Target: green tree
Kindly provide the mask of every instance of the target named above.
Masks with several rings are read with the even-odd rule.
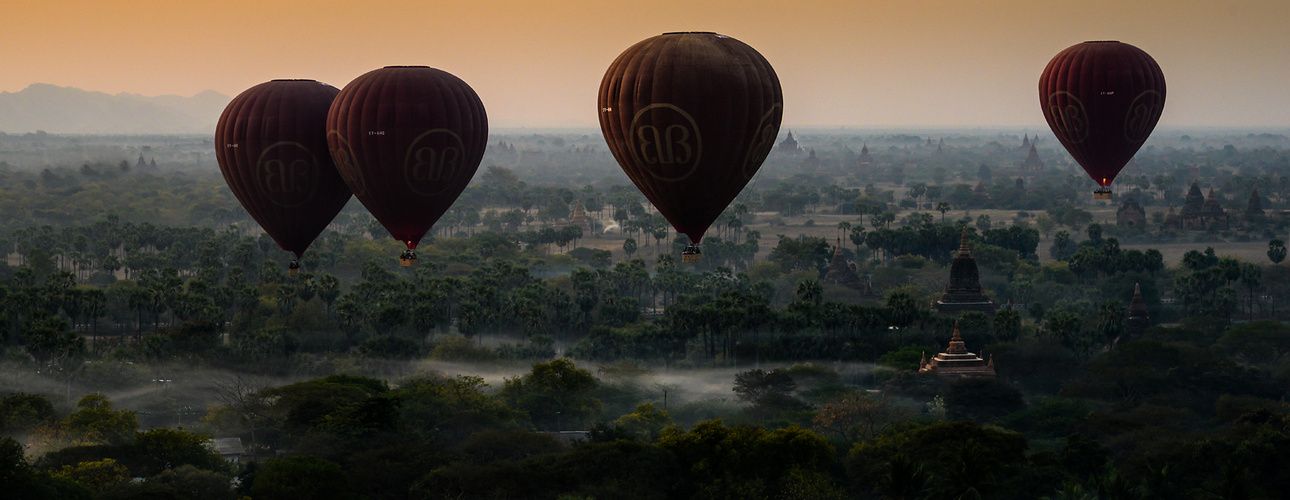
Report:
[[[294,500],[298,499],[337,500],[354,498],[349,486],[346,472],[339,464],[311,456],[295,456],[270,461],[255,474],[250,490],[253,498],[269,500]]]
[[[129,470],[115,460],[110,458],[100,460],[83,462],[73,465],[64,465],[61,470],[54,473],[55,477],[67,479],[84,485],[97,492],[101,492],[113,486],[129,480]]]
[[[65,432],[72,439],[82,442],[105,442],[115,444],[124,443],[132,437],[139,425],[135,412],[128,410],[114,410],[112,404],[104,394],[93,393],[82,397],[77,404],[79,409],[69,414],[57,423],[57,427],[61,432]]]
[[[1125,334],[1125,322],[1127,318],[1127,310],[1122,301],[1113,299],[1104,302],[1099,306],[1098,315],[1098,322],[1097,329],[1108,346],[1113,347],[1119,338]]]
[[[148,479],[148,482],[166,485],[175,491],[180,498],[196,500],[232,500],[237,497],[232,490],[229,476],[223,473],[203,469],[190,465],[183,465],[173,469],[166,470]]]
[[[526,412],[538,428],[554,430],[587,426],[598,418],[604,405],[590,393],[598,386],[598,382],[589,371],[579,368],[570,360],[562,358],[543,363],[534,364],[530,373],[507,379],[497,395],[512,408]]]
[[[668,411],[655,408],[651,403],[638,404],[635,412],[623,416],[614,421],[614,425],[639,438],[648,441],[652,441],[658,438],[662,430],[672,424],[672,420]]]
[[[677,498],[786,498],[793,489],[801,484],[794,476],[801,471],[826,474],[834,459],[835,449],[821,436],[794,426],[773,431],[751,426],[727,427],[717,420],[698,423],[686,433],[674,426],[664,430],[659,442],[660,447],[673,453],[681,468]]]
[[[4,397],[0,402],[0,432],[7,433],[14,433],[29,430],[39,425],[51,422],[58,416],[52,404],[45,396],[37,394],[29,394],[21,392],[14,392]]]
[[[1272,239],[1269,243],[1269,248],[1267,252],[1267,256],[1271,260],[1273,264],[1278,264],[1283,261],[1284,261],[1287,255],[1287,249],[1285,243],[1279,239]]]
[[[190,465],[201,469],[229,474],[229,463],[225,460],[208,444],[211,438],[209,435],[187,431],[183,429],[154,428],[146,431],[136,433],[133,444],[143,458],[141,472],[145,475],[150,476],[185,465]]]

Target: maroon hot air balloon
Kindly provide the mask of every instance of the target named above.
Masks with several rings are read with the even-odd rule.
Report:
[[[274,80],[253,87],[241,93],[228,104],[218,121],[215,134],[216,156],[226,182],[248,212],[283,249],[294,253],[296,258],[291,262],[290,273],[297,274],[299,267],[298,260],[313,241],[350,199],[350,191],[337,172],[328,151],[326,137],[326,120],[329,107],[339,91],[335,87],[312,80]]]
[[[1101,187],[1095,193],[1095,198],[1111,198],[1110,183],[1145,142],[1160,118],[1166,98],[1166,87],[1163,74],[1157,63],[1145,52],[1130,44],[1113,41],[1092,41],[1074,45],[1057,54],[1048,64],[1041,76],[1038,84],[1040,103],[1047,122],[1058,139],[1072,156]]]
[[[751,47],[731,37],[707,32],[665,33],[642,41],[625,50],[610,66],[601,82],[598,100],[600,125],[611,152],[630,179],[679,232],[688,235],[692,243],[683,255],[683,262],[698,260],[698,243],[708,228],[753,177],[772,148],[782,119],[782,92],[777,76],[768,61]]]
[[[356,196],[393,237],[405,243],[407,248],[399,261],[404,265],[415,265],[416,257],[413,251],[424,235],[452,204],[471,180],[484,154],[488,133],[487,118],[483,104],[471,87],[452,74],[425,66],[387,67],[364,74],[347,85],[336,98],[327,117],[327,141],[339,171]]]

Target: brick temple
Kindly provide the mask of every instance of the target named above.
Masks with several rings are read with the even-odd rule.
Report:
[[[988,361],[975,354],[968,351],[959,331],[957,321],[947,351],[936,355],[931,360],[927,360],[925,354],[920,362],[919,373],[929,373],[945,378],[984,378],[991,379],[995,378],[996,374],[992,358]]]
[[[967,237],[966,227],[962,233],[959,252],[951,264],[950,275],[950,280],[940,298],[931,304],[931,309],[940,314],[955,315],[970,311],[978,311],[989,314],[993,314],[998,306],[986,296],[980,282],[978,268],[971,254],[971,247]]]

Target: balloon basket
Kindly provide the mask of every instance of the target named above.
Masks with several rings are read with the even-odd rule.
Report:
[[[413,267],[418,265],[418,259],[415,253],[409,250],[400,255],[399,260],[400,266],[405,267]]]
[[[288,274],[291,276],[298,276],[300,272],[300,264],[298,260],[293,260],[289,263],[288,270]]]
[[[1113,192],[1108,188],[1103,187],[1093,192],[1093,199],[1106,199],[1108,200],[1113,198]]]
[[[682,263],[697,263],[701,261],[701,253],[697,245],[690,244],[682,251]]]

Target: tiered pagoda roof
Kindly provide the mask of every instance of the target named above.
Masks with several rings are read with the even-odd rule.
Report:
[[[985,295],[983,288],[980,283],[979,271],[974,259],[971,254],[971,247],[967,237],[966,227],[962,233],[959,251],[951,265],[950,274],[950,280],[940,299],[933,302],[931,306],[933,310],[941,314],[954,315],[969,311],[978,311],[986,313],[993,313],[998,306]]]
[[[968,351],[959,330],[957,321],[947,351],[938,354],[929,361],[925,356],[920,361],[919,373],[931,373],[946,378],[985,378],[992,379],[996,377],[992,357],[988,362],[975,354]]]

